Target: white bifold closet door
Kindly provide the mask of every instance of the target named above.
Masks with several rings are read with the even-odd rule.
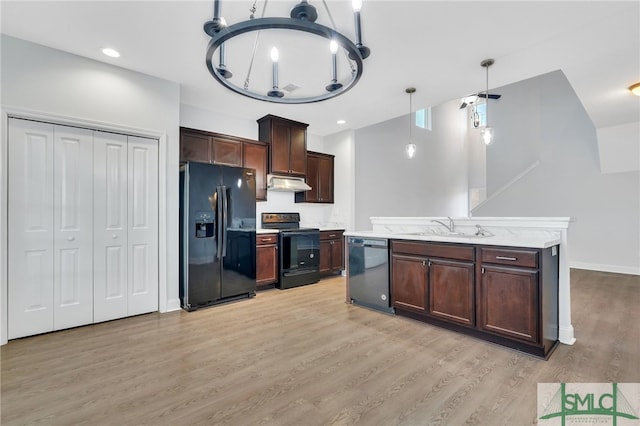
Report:
[[[158,310],[158,149],[156,140],[11,118],[9,122],[8,155],[8,335],[10,339]]]
[[[154,311],[158,309],[158,193],[157,144],[155,140],[96,131],[94,141],[94,217],[95,221],[94,240],[94,317],[96,322]]]
[[[93,231],[92,168],[92,131],[25,120],[9,119],[9,180],[8,203],[9,207],[8,300],[8,337],[13,338],[92,323],[93,319],[93,248],[92,235]]]

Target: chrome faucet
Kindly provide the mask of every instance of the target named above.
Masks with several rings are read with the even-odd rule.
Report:
[[[454,233],[454,226],[455,228],[454,222],[452,218],[447,216],[448,221],[449,219],[449,223],[448,225],[443,222],[439,220],[432,220],[432,222],[435,222],[445,227],[450,233]]]

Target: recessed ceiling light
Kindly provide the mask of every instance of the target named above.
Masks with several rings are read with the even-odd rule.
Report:
[[[640,82],[635,84],[634,84],[628,88],[634,95],[639,96],[640,96]]]
[[[337,124],[342,125],[346,123],[346,121],[342,119],[338,120],[337,119]]]
[[[112,48],[103,48],[102,51],[102,53],[109,57],[116,58],[120,57],[120,53],[116,50]]]

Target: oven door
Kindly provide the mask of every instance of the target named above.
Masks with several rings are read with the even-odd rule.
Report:
[[[319,280],[319,231],[280,231],[280,269],[281,273],[280,282],[280,288],[287,288],[314,283]]]

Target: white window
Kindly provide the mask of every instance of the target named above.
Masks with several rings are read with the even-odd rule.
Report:
[[[415,126],[428,130],[432,130],[431,113],[431,108],[429,107],[423,109],[417,110],[415,114]]]

